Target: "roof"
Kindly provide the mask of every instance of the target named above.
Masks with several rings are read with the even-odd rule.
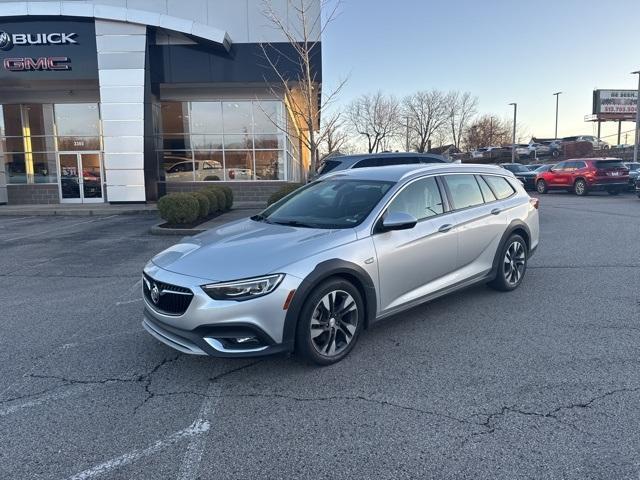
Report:
[[[377,167],[362,168],[343,170],[328,173],[323,179],[352,179],[397,182],[404,179],[419,176],[426,173],[436,173],[440,174],[453,173],[471,173],[475,174],[490,173],[497,173],[512,176],[513,174],[495,165],[467,164],[439,163],[433,164],[417,164]]]

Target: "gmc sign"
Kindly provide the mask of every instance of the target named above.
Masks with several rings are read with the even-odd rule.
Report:
[[[12,72],[29,71],[66,71],[71,70],[70,57],[48,57],[32,58],[28,57],[24,58],[20,57],[18,58],[8,58],[4,59],[3,64],[5,69]]]

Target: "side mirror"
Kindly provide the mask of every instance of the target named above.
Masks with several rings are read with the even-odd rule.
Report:
[[[417,219],[413,216],[407,213],[401,212],[392,212],[387,214],[382,223],[381,228],[382,231],[406,230],[414,228],[417,223]]]

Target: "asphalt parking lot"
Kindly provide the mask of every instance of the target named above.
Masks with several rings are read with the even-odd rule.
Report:
[[[326,368],[310,367],[289,357],[232,361],[182,355],[157,342],[141,328],[140,271],[147,259],[177,239],[149,235],[151,216],[75,217],[2,217],[0,226],[0,479],[185,479],[488,478],[638,479],[640,475],[640,260],[640,199],[632,195],[578,197],[560,193],[541,196],[541,244],[520,290],[504,295],[480,285],[384,321],[367,331],[346,361]]]

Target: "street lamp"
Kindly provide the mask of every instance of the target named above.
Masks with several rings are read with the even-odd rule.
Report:
[[[633,162],[637,163],[638,161],[639,140],[640,141],[639,135],[640,129],[639,130],[640,122],[640,71],[635,71],[631,74],[639,74],[639,79],[637,97],[637,102],[636,109],[637,107],[636,115],[635,134],[634,151]]]
[[[512,143],[512,159],[511,163],[515,163],[516,149],[516,132],[517,110],[517,103],[510,103],[508,104],[514,107],[513,132]]]
[[[555,137],[554,137],[557,141],[558,135],[558,121],[559,101],[559,95],[563,93],[564,92],[557,92],[552,95],[556,96],[556,108],[555,127]]]

